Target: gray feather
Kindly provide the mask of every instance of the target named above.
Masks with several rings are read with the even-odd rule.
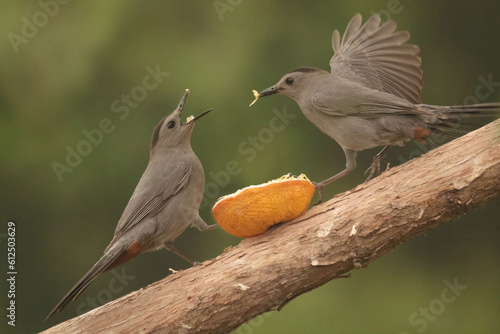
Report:
[[[420,97],[422,86],[422,72],[420,68],[421,60],[417,55],[419,51],[419,46],[404,44],[410,37],[408,31],[401,31],[395,32],[396,26],[395,21],[388,21],[379,27],[380,17],[376,14],[370,17],[361,28],[361,14],[356,14],[348,25],[341,43],[337,42],[340,37],[337,31],[333,33],[332,42],[335,53],[330,62],[332,74],[376,90],[393,94],[412,103],[421,103]]]
[[[90,269],[60,301],[52,310],[45,319],[46,321],[49,317],[63,309],[68,303],[76,299],[83,291],[96,277],[102,273],[124,252],[125,248],[123,247],[115,247],[105,253],[99,261]]]

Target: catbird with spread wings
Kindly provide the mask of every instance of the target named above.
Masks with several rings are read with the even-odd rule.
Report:
[[[323,132],[335,140],[343,149],[346,159],[346,168],[339,173],[315,185],[318,190],[318,203],[322,201],[322,191],[323,187],[344,176],[356,167],[356,152],[379,146],[385,146],[383,150],[375,156],[373,163],[367,171],[370,177],[380,169],[380,158],[387,148],[394,145],[402,145],[406,142],[413,139],[421,142],[430,141],[431,132],[447,136],[455,136],[462,131],[457,126],[466,122],[466,117],[494,115],[500,111],[500,103],[489,103],[469,105],[441,106],[422,104],[421,99],[422,79],[421,60],[418,56],[419,46],[406,44],[410,37],[408,31],[396,31],[396,23],[390,20],[380,25],[380,16],[374,13],[363,26],[361,14],[356,14],[349,23],[342,39],[337,29],[333,33],[332,42],[334,54],[330,61],[331,72],[311,67],[299,68],[283,76],[277,84],[255,94],[257,98],[278,94],[286,95],[296,101],[306,117]]]
[[[177,107],[170,115],[163,118],[155,128],[152,137],[149,163],[123,213],[117,225],[113,238],[101,258],[90,270],[63,298],[49,314],[47,318],[60,311],[71,301],[76,299],[80,294],[98,275],[126,262],[143,252],[152,251],[164,248],[174,252],[188,261],[195,264],[172,246],[172,242],[190,226],[195,226],[202,231],[210,230],[217,225],[207,225],[199,215],[199,209],[203,196],[205,179],[202,164],[191,148],[190,137],[197,120],[212,110],[208,110],[196,117],[190,117],[187,122],[181,122],[181,115],[189,90],[186,91]]]

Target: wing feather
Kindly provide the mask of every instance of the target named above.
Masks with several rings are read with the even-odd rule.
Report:
[[[139,223],[148,216],[154,216],[160,212],[171,199],[174,196],[180,191],[186,187],[190,178],[193,169],[187,165],[178,165],[175,170],[168,173],[164,173],[165,177],[158,181],[153,179],[154,174],[145,172],[134,192],[117,225],[114,237],[108,248],[109,248],[126,232]],[[142,189],[148,189],[148,191],[141,192]],[[156,188],[156,191],[151,190]],[[150,186],[143,186],[148,184]]]
[[[393,94],[414,104],[421,103],[422,76],[421,65],[421,60],[418,56],[419,50],[418,46],[410,44],[404,44],[410,39],[410,34],[406,31],[396,31],[397,26],[395,22],[391,20],[380,25],[380,16],[376,14],[372,15],[362,26],[362,18],[360,14],[356,14],[349,23],[342,39],[336,29],[332,36],[332,45],[335,53],[330,62],[332,74],[362,85],[372,89]]]

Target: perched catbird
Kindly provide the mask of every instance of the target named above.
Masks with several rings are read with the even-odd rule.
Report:
[[[421,104],[422,72],[420,68],[421,60],[417,55],[420,51],[417,45],[404,44],[410,37],[407,31],[396,31],[396,23],[392,20],[380,25],[380,16],[376,14],[370,17],[362,27],[362,15],[356,14],[351,20],[347,27],[342,40],[337,30],[333,32],[332,42],[335,53],[330,61],[331,73],[323,70],[310,67],[299,68],[287,74],[275,85],[259,93],[254,92],[257,98],[277,94],[283,94],[295,100],[306,117],[323,132],[338,142],[343,149],[346,157],[346,169],[339,173],[315,185],[319,193],[318,202],[322,202],[322,188],[328,184],[347,174],[356,167],[356,152],[379,146],[385,146],[383,150],[375,156],[373,163],[367,171],[371,175],[380,168],[380,158],[388,147],[394,145],[401,145],[412,139],[422,142],[426,140],[432,132],[448,135],[456,134],[463,117],[491,115],[500,110],[500,103],[492,103],[463,106],[438,106]]]
[[[161,120],[154,130],[152,137],[149,163],[136,188],[118,223],[112,240],[101,258],[79,282],[71,289],[49,314],[47,318],[63,309],[69,302],[77,298],[82,291],[100,274],[128,261],[142,252],[157,250],[164,247],[174,252],[192,263],[189,259],[175,249],[171,243],[190,225],[195,226],[202,231],[210,230],[217,225],[207,225],[199,215],[199,207],[203,196],[205,179],[202,165],[192,149],[190,139],[196,120],[210,112],[211,108],[195,118],[190,117],[186,123],[181,121],[181,114],[189,91],[187,89],[178,106],[172,113]]]

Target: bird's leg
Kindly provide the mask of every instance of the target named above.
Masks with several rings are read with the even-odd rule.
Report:
[[[190,259],[175,248],[172,243],[168,242],[164,244],[165,248],[166,249],[176,254],[187,261],[193,266],[199,265],[200,264],[199,262],[190,260]]]
[[[372,178],[374,174],[379,174],[380,172],[380,164],[381,158],[390,146],[386,145],[377,155],[374,156],[373,161],[370,167],[365,171],[364,175],[367,175],[369,172],[368,178],[364,181],[366,182]]]
[[[318,183],[312,182],[318,191],[318,201],[313,205],[319,205],[322,201],[322,190],[325,186],[346,175],[356,168],[356,152],[349,149],[343,148],[346,158],[346,169],[331,177],[323,181]]]
[[[314,182],[312,182],[318,191],[318,201],[313,205],[317,205],[321,203],[322,203],[322,191],[323,187],[346,175],[351,171],[346,168],[346,169],[331,177],[323,181],[318,183]]]
[[[195,226],[201,231],[207,231],[212,230],[218,227],[218,225],[216,224],[210,225],[206,224],[202,218],[198,216],[194,223],[192,224]]]

